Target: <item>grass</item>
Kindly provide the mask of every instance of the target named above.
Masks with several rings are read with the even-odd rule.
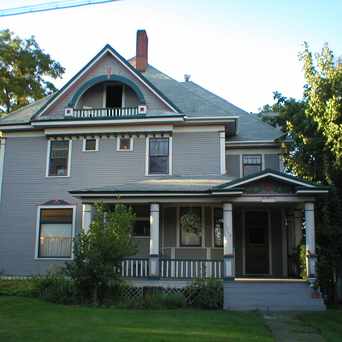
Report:
[[[330,309],[325,312],[309,313],[298,315],[298,318],[305,324],[310,326],[317,330],[327,342],[338,342],[342,341],[342,310],[334,309]]]
[[[151,342],[158,341],[168,342],[173,341],[181,342],[186,341],[213,341],[217,342],[224,341],[273,341],[272,336],[265,326],[262,316],[257,313],[248,313],[217,311],[183,310],[129,310],[110,308],[98,308],[56,305],[36,299],[0,296],[0,341],[10,342],[14,341],[37,342],[42,341],[57,342],[66,341],[70,342],[81,341],[147,341]]]

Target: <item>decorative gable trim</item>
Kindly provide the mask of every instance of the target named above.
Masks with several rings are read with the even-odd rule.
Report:
[[[296,177],[283,173],[268,169],[266,169],[263,171],[249,176],[243,177],[235,181],[223,184],[216,187],[215,191],[225,191],[231,189],[240,187],[247,184],[252,183],[258,180],[269,177],[291,184],[295,185],[300,186],[299,192],[310,188],[312,191],[318,190],[324,190],[329,191],[325,188],[319,187],[311,183],[302,180]]]
[[[53,95],[49,101],[32,117],[32,121],[46,112],[68,89],[72,85],[77,81],[96,63],[107,53],[109,53],[126,69],[132,74],[140,81],[157,97],[169,108],[176,113],[180,113],[181,111],[163,94],[151,83],[137,70],[130,64],[114,49],[108,44],[89,62],[72,78],[57,92]]]

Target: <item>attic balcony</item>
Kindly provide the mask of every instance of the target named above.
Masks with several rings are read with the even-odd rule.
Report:
[[[69,108],[69,107],[65,109],[65,115],[64,115],[66,119],[86,120],[111,119],[121,119],[130,118],[143,117],[146,115],[147,107],[144,105],[137,105],[139,106],[127,107],[100,108]]]

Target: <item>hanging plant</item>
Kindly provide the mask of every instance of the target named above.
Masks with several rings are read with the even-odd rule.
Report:
[[[188,213],[182,215],[180,219],[180,223],[182,228],[187,232],[189,233],[193,233],[199,235],[201,234],[201,221],[199,216],[192,212],[188,212]]]

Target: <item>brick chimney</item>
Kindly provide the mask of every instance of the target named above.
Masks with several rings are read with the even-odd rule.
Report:
[[[145,30],[139,30],[137,31],[136,52],[136,59],[135,63],[136,65],[136,69],[140,71],[141,72],[145,72],[148,64],[148,39],[147,34]]]

